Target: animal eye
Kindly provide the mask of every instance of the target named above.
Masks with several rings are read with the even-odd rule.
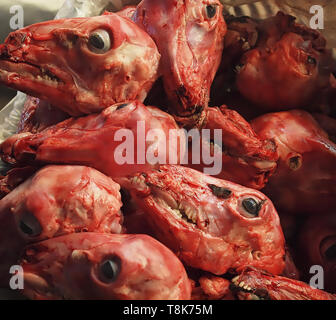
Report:
[[[89,48],[92,52],[96,53],[101,54],[105,53],[111,49],[111,39],[110,35],[106,30],[100,29],[95,31],[89,36],[88,44],[89,42]]]
[[[310,64],[316,66],[317,65],[317,61],[314,57],[310,56],[309,55],[307,60],[308,64]]]
[[[22,232],[26,235],[30,237],[35,237],[40,235],[42,231],[42,228],[38,220],[31,214],[24,214],[20,220],[19,223],[19,227]]]
[[[257,217],[261,208],[261,204],[256,201],[255,199],[251,198],[247,198],[242,201],[242,203],[244,210],[250,215],[247,217]]]
[[[336,237],[329,237],[322,241],[321,248],[322,254],[326,260],[331,261],[332,261],[336,260]]]
[[[336,243],[335,243],[326,250],[325,255],[327,259],[332,260],[336,259]]]
[[[211,19],[215,17],[217,12],[217,5],[207,5],[206,8],[206,15],[208,19]]]
[[[118,106],[116,110],[120,110],[128,106],[130,104],[126,103],[125,103],[118,105]]]
[[[100,266],[100,270],[101,278],[104,282],[109,283],[113,282],[117,279],[119,274],[120,274],[121,269],[121,265],[120,260],[118,257],[114,257],[104,261]]]

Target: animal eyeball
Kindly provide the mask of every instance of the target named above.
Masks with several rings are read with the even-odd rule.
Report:
[[[93,52],[99,54],[103,54],[110,50],[111,48],[111,39],[110,35],[107,31],[102,29],[98,29],[91,33],[89,37],[88,44],[89,49]]]
[[[121,269],[121,266],[120,259],[116,257],[115,257],[107,259],[106,261],[105,259],[103,263],[102,262],[99,268],[100,270],[101,280],[106,283],[110,283],[115,281],[120,273]]]
[[[323,240],[321,246],[321,251],[324,258],[329,261],[336,261],[336,236],[332,237],[329,237]]]
[[[128,106],[130,104],[126,103],[121,103],[123,104],[118,105],[116,110],[120,110]]]
[[[205,10],[206,12],[206,17],[209,19],[211,19],[215,17],[216,15],[218,6],[216,5],[207,5]]]
[[[242,203],[244,210],[248,213],[248,217],[258,217],[261,206],[255,199],[251,198],[247,198],[242,201]]]
[[[312,65],[315,66],[317,65],[317,61],[314,57],[310,56],[308,56],[307,63]]]
[[[22,232],[26,235],[30,237],[36,237],[40,235],[42,231],[42,228],[39,222],[36,218],[36,217],[31,214],[27,214],[29,213],[23,215],[19,222],[19,227],[21,231]]]

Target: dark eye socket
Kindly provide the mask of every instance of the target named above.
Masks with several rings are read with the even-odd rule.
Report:
[[[121,269],[121,262],[119,258],[117,257],[113,257],[106,260],[104,260],[103,264],[102,262],[99,268],[100,270],[101,280],[106,283],[110,283],[116,281],[120,273]]]
[[[310,64],[316,66],[317,65],[317,61],[314,57],[310,56],[309,55],[307,60],[308,64]]]
[[[255,199],[251,198],[246,198],[248,199],[244,199],[242,202],[243,207],[246,212],[253,217],[257,217],[259,214],[260,208],[261,210],[262,203],[259,202],[259,204]]]
[[[106,30],[100,29],[91,33],[91,34],[88,41],[90,50],[95,53],[101,54],[105,53],[111,49],[111,39],[110,35]]]
[[[331,261],[335,261],[336,259],[336,235],[335,237],[331,236],[333,237],[329,237],[323,240],[321,244],[321,248],[322,254],[326,260]]]
[[[336,243],[334,244],[328,248],[325,252],[325,257],[330,260],[335,260],[336,258]]]
[[[26,235],[30,237],[35,237],[40,235],[42,231],[42,228],[38,220],[31,214],[24,214],[19,222],[19,227],[22,232]]]
[[[206,12],[207,18],[211,19],[216,16],[217,10],[217,5],[207,5],[206,8]]]

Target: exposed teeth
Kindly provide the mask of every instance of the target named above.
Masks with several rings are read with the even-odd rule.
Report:
[[[148,186],[146,183],[145,177],[141,175],[139,176],[135,176],[131,178],[130,179],[129,181],[131,185],[133,185],[139,190],[147,190]]]
[[[37,75],[36,78],[37,80],[44,81],[42,80],[51,82],[55,83],[58,83],[58,81],[56,77],[49,73],[47,69],[41,67],[40,69],[41,73],[41,75]]]
[[[250,292],[254,291],[253,290],[250,286],[246,285],[242,288],[246,291]]]
[[[239,276],[237,276],[231,280],[236,286],[238,284]]]
[[[197,224],[197,212],[194,208],[178,203],[173,199],[169,198],[169,200],[166,196],[157,194],[157,201],[162,205],[168,208],[180,219],[182,219],[190,223]]]
[[[135,176],[130,179],[130,181],[131,183],[136,185],[147,186],[146,183],[145,177],[142,175],[138,175],[140,176]]]
[[[38,80],[42,80],[40,81],[44,80],[56,83],[59,82],[54,78],[52,78],[48,75],[44,73],[43,73],[42,77],[41,75],[37,75],[36,78]]]
[[[173,210],[179,210],[179,206],[177,202],[172,195],[171,195],[167,192],[163,190],[158,187],[152,187],[152,192],[155,196],[155,197],[160,199],[162,201],[163,205]]]
[[[197,224],[197,213],[192,207],[184,206],[180,203],[179,205],[178,203],[177,209],[170,208],[178,217],[183,219],[190,223],[191,221],[193,224]]]
[[[138,176],[136,176],[131,178],[131,183],[134,184],[139,184],[144,180]]]
[[[256,288],[253,288],[249,286],[243,281],[239,281],[240,276],[237,276],[231,280],[235,287],[239,288],[242,290],[238,290],[237,294],[240,300],[247,300],[245,299],[252,300],[268,300],[267,291],[266,294],[260,294]]]
[[[192,208],[190,207],[186,207],[184,211],[187,216],[192,222],[196,224],[197,220],[197,215],[196,211]]]
[[[239,282],[239,276],[238,276],[236,277],[231,280],[234,285],[241,288],[242,289],[246,291],[251,292],[254,290],[243,281]]]
[[[181,214],[180,210],[176,209],[173,209],[173,212],[180,218],[182,218],[182,214]]]

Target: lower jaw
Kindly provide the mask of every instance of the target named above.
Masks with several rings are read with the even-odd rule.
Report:
[[[55,75],[50,71],[41,67],[29,63],[21,62],[14,62],[7,60],[0,60],[0,76],[5,83],[5,78],[17,78],[28,81],[41,83],[43,82],[49,85],[59,85],[62,81]]]

